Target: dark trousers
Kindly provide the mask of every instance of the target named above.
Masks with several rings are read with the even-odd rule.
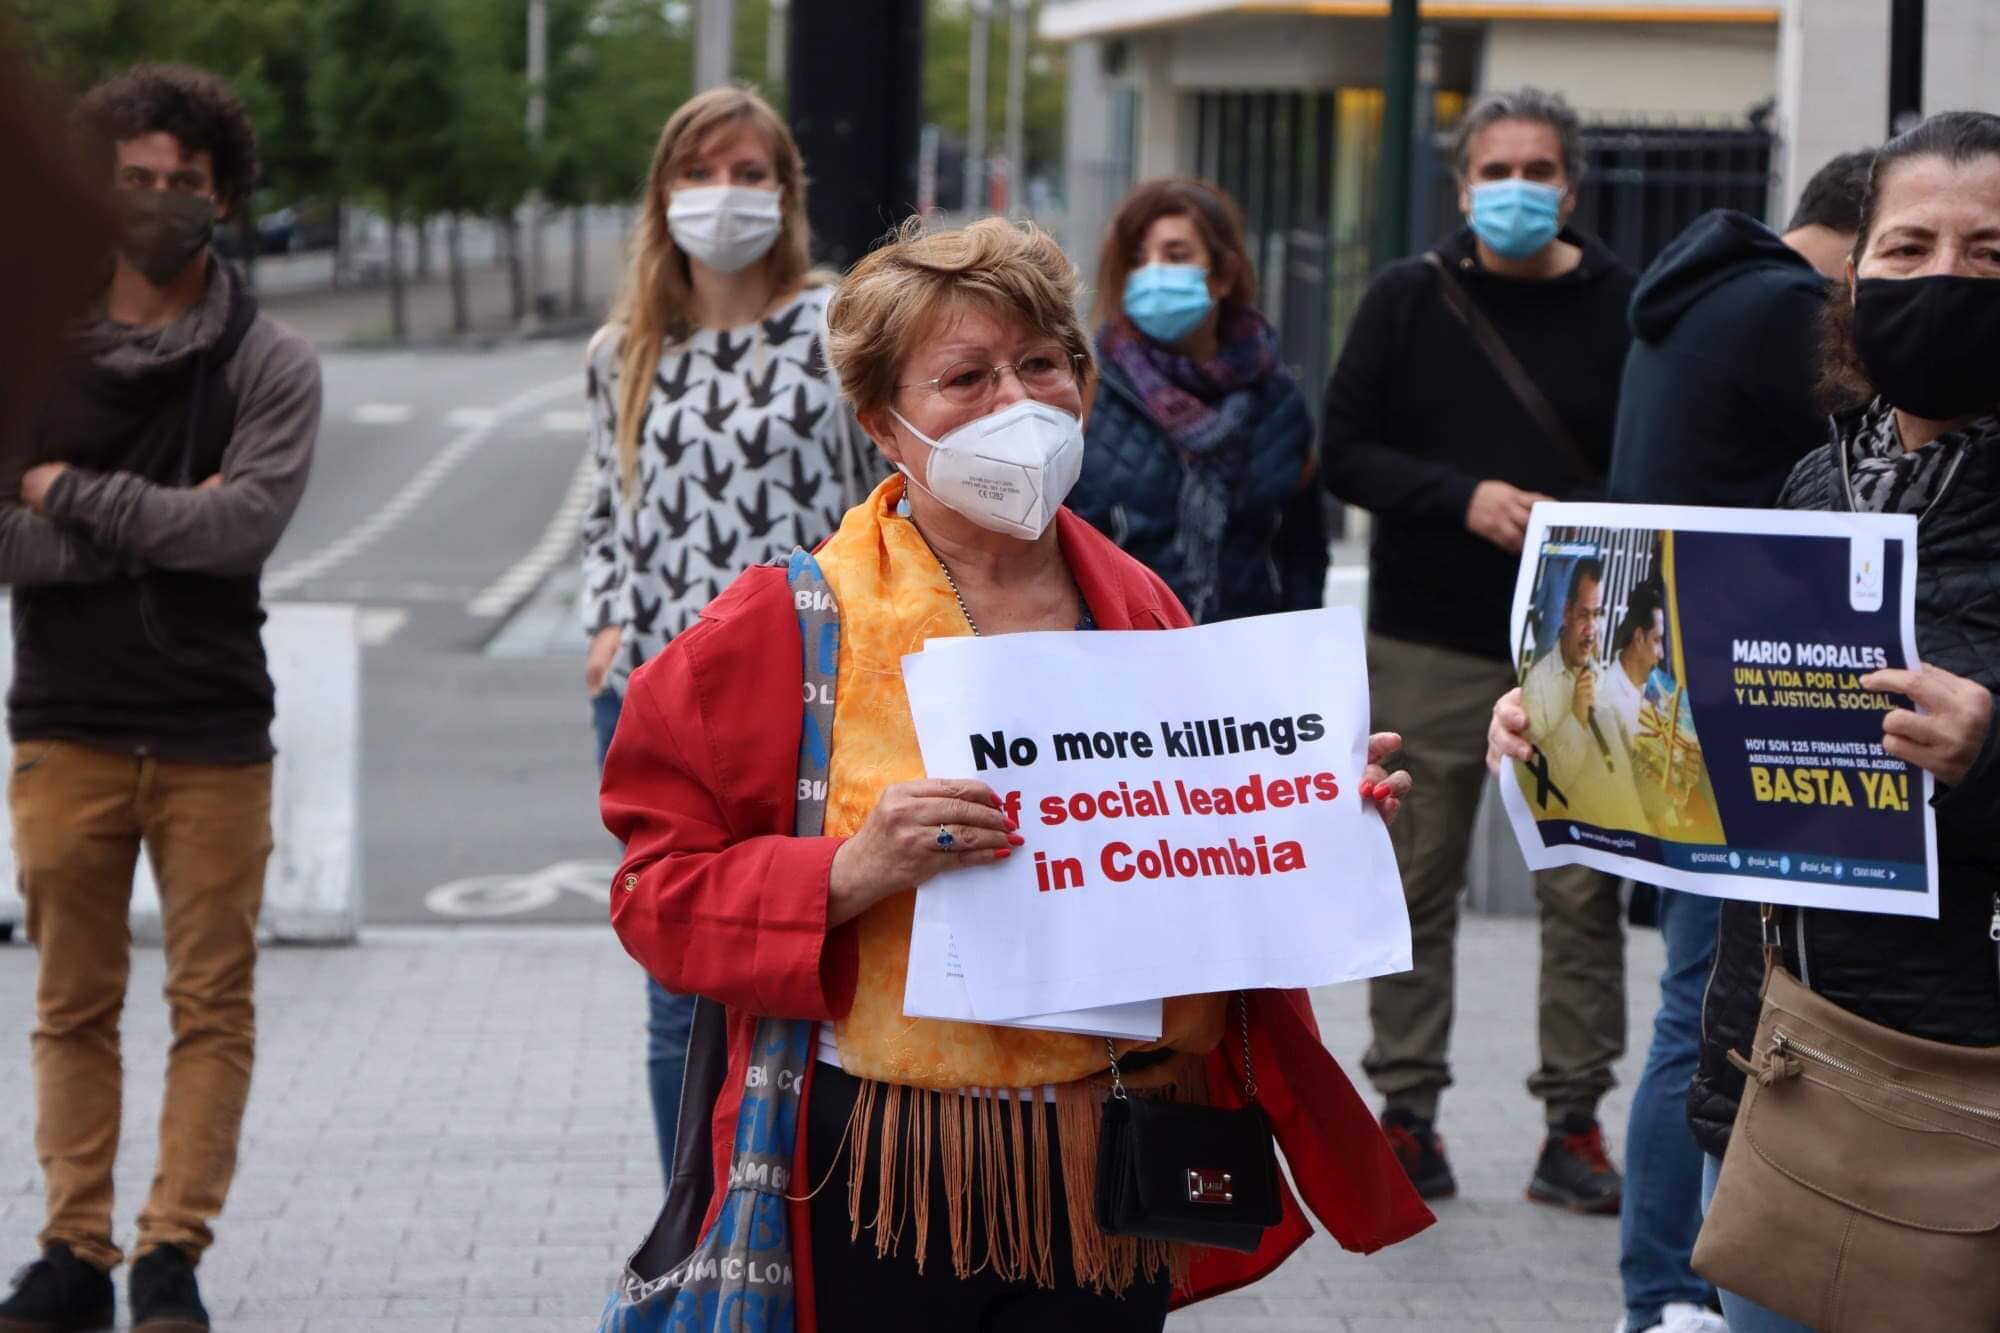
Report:
[[[1414,968],[1369,982],[1373,1039],[1362,1065],[1387,1105],[1435,1118],[1440,1094],[1451,1082],[1448,1047],[1455,997],[1455,947],[1474,816],[1486,781],[1485,737],[1493,703],[1516,682],[1507,664],[1370,633],[1367,642],[1375,730],[1400,732],[1404,745],[1392,766],[1409,770],[1414,788],[1391,832],[1409,906]],[[1622,923],[1616,879],[1583,866],[1563,866],[1533,876],[1540,916],[1539,1066],[1527,1079],[1528,1093],[1545,1103],[1551,1124],[1574,1112],[1593,1116],[1626,1044]]]
[[[1703,1155],[1687,1125],[1687,1100],[1699,1057],[1701,1002],[1716,948],[1721,901],[1665,889],[1660,893],[1659,924],[1665,942],[1666,964],[1660,980],[1661,1000],[1644,1071],[1634,1091],[1625,1150],[1626,1174],[1621,1213],[1621,1268],[1630,1330],[1646,1329],[1659,1322],[1666,1303],[1704,1304],[1713,1301],[1713,1287],[1691,1270],[1691,1254],[1702,1221],[1701,1186]]]
[[[679,1105],[694,1006],[694,997],[677,995],[647,977],[647,1061],[649,1090],[664,1183],[671,1181]],[[605,689],[591,700],[592,720],[597,742],[598,763],[601,770],[621,712],[622,698],[616,691]]]
[[[815,1186],[833,1172],[811,1203],[812,1266],[818,1326],[822,1333],[881,1333],[885,1330],[948,1330],[959,1333],[1156,1333],[1163,1328],[1171,1292],[1164,1273],[1153,1283],[1137,1283],[1121,1296],[1104,1296],[1079,1286],[1074,1275],[1062,1172],[1052,1168],[1054,1288],[1007,1281],[986,1270],[962,1279],[955,1276],[945,1232],[946,1204],[937,1143],[932,1148],[930,1243],[923,1272],[915,1264],[910,1224],[906,1220],[899,1253],[878,1258],[871,1230],[851,1240],[846,1185],[848,1169],[841,1147],[861,1082],[824,1062],[816,1067],[807,1116],[809,1176]],[[867,1152],[860,1217],[872,1218],[877,1207],[878,1144],[872,1141],[849,1149]],[[985,1236],[978,1221],[982,1211],[975,1184],[971,1253],[984,1254]],[[1054,1105],[1036,1107],[1049,1118],[1050,1141],[1055,1142]]]

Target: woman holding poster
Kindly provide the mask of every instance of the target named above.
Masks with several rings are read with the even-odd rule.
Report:
[[[965,1327],[1159,1329],[1169,1308],[1266,1274],[1308,1234],[1302,1208],[1286,1193],[1280,1221],[1249,1254],[1105,1235],[1094,1222],[1091,1180],[1110,1054],[1102,1037],[905,1017],[914,886],[947,869],[992,865],[1027,842],[985,783],[924,772],[898,662],[932,638],[1031,631],[1166,629],[1190,623],[1171,590],[1060,504],[1077,477],[1091,348],[1075,316],[1075,269],[1035,228],[992,220],[933,236],[914,226],[858,264],[829,311],[829,356],[864,428],[896,470],[815,553],[747,572],[654,662],[636,673],[606,771],[602,810],[629,853],[612,893],[612,919],[626,947],[663,984],[727,1006],[727,1072],[698,1103],[692,1073],[682,1121],[713,1125],[678,1161],[670,1206],[701,1220],[652,1281],[627,1274],[627,1303],[671,1295],[676,1326],[706,1326],[717,1274],[768,1308],[796,1309],[802,1328]],[[1123,1043],[1118,1062],[1133,1091],[1235,1105],[1246,1042],[1263,1107],[1308,1204],[1345,1245],[1367,1251],[1406,1237],[1430,1222],[1366,1110],[1318,1039],[1303,992],[1170,998],[1158,1042]],[[1391,818],[1409,786],[1371,765],[1361,788]]]
[[[1122,203],[1106,237],[1099,268],[1097,303],[1099,379],[1087,430],[1088,448],[1070,506],[1166,580],[1197,623],[1321,606],[1329,556],[1310,415],[1298,386],[1279,358],[1277,333],[1255,308],[1255,275],[1238,206],[1213,184],[1185,178],[1142,183]]]
[[[1913,701],[1883,717],[1882,748],[1937,778],[1938,918],[1724,903],[1720,940],[1703,1010],[1704,1050],[1690,1099],[1690,1127],[1710,1156],[1708,1189],[1715,1190],[1745,1097],[1747,1067],[1764,1086],[1801,1068],[1752,1047],[1763,1001],[1766,942],[1777,945],[1776,961],[1805,987],[1869,1029],[1955,1047],[2000,1048],[2000,740],[1994,692],[2000,685],[2000,367],[1992,351],[2000,342],[2000,117],[1966,111],[1935,116],[1883,147],[1873,166],[1846,284],[1827,303],[1824,388],[1840,413],[1829,445],[1801,460],[1780,497],[1779,508],[1903,513],[1918,516],[1915,629],[1924,660],[1920,671],[1880,670],[1861,677],[1860,686]],[[1814,1293],[1802,1288],[1783,1316],[1725,1290],[1724,1311],[1734,1333],[1793,1333],[1819,1321]],[[1969,1324],[1938,1312],[1936,1283],[1915,1263],[1903,1266],[1902,1307],[1928,1329],[1991,1329],[1995,1304]],[[1516,691],[1495,706],[1491,756],[1531,759],[1533,730]],[[1895,1176],[1893,1126],[1904,1122],[1891,1084],[1875,1090],[1869,1144],[1882,1176]],[[1925,1205],[1954,1183],[1976,1185],[2000,1154],[1988,1141],[1987,1153],[1933,1181]],[[1962,1080],[1960,1100],[2000,1100],[2000,1075]],[[1793,1237],[1773,1239],[1796,1255],[1810,1247]],[[1946,1136],[1931,1131],[1922,1151],[1934,1155]]]

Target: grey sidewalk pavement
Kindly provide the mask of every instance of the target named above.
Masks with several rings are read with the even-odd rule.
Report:
[[[288,289],[280,277],[259,293],[260,305],[277,319],[320,346],[387,343],[391,319],[389,287],[380,282],[336,288],[327,285]],[[470,340],[516,337],[520,329],[511,314],[511,285],[508,268],[493,262],[467,262],[466,279]],[[405,290],[409,337],[417,344],[452,339],[452,298],[444,256],[437,254],[431,277],[420,280],[412,272]],[[595,229],[586,234],[585,314],[581,317],[559,316],[564,325],[593,324],[601,319],[622,276],[622,237],[615,231]],[[571,277],[568,227],[551,225],[547,234],[543,285],[567,302]],[[259,261],[263,267],[322,259],[318,254]]]
[[[372,929],[354,949],[271,949],[260,962],[258,1064],[235,1189],[201,1273],[219,1333],[588,1331],[621,1260],[653,1220],[661,1190],[643,1078],[643,984],[606,927]],[[1169,1333],[1607,1333],[1618,1317],[1616,1222],[1555,1212],[1522,1201],[1541,1126],[1521,1082],[1534,1061],[1535,929],[1531,921],[1468,916],[1462,935],[1457,1086],[1446,1098],[1443,1122],[1463,1190],[1430,1232],[1374,1257],[1350,1256],[1319,1236],[1267,1281],[1175,1316]],[[0,948],[0,1231],[0,1267],[30,1258],[42,1202],[29,1125],[33,953],[19,944]],[[138,950],[125,1017],[126,1110],[117,1181],[120,1240],[125,1243],[150,1176],[167,1027],[158,950]],[[1627,1087],[1644,1053],[1661,957],[1657,934],[1637,931],[1630,946],[1632,1051],[1619,1072]],[[1323,989],[1315,998],[1328,1045],[1352,1071],[1366,1039],[1365,986]],[[1621,1091],[1604,1108],[1615,1141],[1621,1140],[1626,1103]]]

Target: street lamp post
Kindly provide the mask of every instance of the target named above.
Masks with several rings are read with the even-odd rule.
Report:
[[[697,91],[727,84],[731,78],[734,10],[733,0],[699,0],[696,19],[694,83]]]
[[[1893,137],[1914,126],[1922,117],[1925,10],[1924,0],[1891,0],[1889,94],[1889,135]]]
[[[1415,91],[1419,31],[1418,0],[1391,0],[1385,77],[1376,242],[1374,260],[1377,266],[1406,255],[1409,245]]]
[[[538,156],[545,140],[548,21],[547,0],[528,0],[527,63],[528,98],[526,116],[526,136],[531,152]],[[528,282],[526,318],[531,325],[539,319],[540,299],[543,288],[543,242],[544,204],[538,182],[526,201],[528,239]]]
[[[787,70],[786,62],[787,20],[790,0],[769,0],[767,23],[766,67],[766,86],[773,96],[786,85]]]
[[[988,50],[991,9],[991,0],[971,0],[970,65],[968,83],[968,128],[964,169],[964,195],[963,210],[969,216],[983,211],[985,198],[985,178]]]
[[[1012,0],[1009,22],[1009,60],[1005,131],[1005,153],[1007,165],[1007,211],[1015,217],[1023,213],[1023,193],[1025,176],[1024,113],[1026,69],[1029,48],[1030,0]]]

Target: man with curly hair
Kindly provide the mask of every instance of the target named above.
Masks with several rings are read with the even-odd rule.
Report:
[[[16,664],[7,712],[14,753],[9,799],[27,930],[39,953],[33,1050],[37,1154],[46,1182],[44,1250],[0,1308],[0,1333],[109,1328],[114,1312],[113,1168],[121,1118],[119,1022],[129,971],[128,910],[134,867],[143,848],[159,882],[173,1039],[167,1060],[157,1171],[138,1221],[129,1286],[134,1330],[189,1333],[210,1327],[194,1275],[231,1182],[253,1059],[255,934],[270,843],[273,689],[261,637],[260,572],[300,500],[317,431],[321,376],[310,345],[261,314],[239,275],[208,247],[215,224],[244,207],[256,176],[254,135],[241,103],[222,81],[192,68],[139,66],[90,91],[76,109],[77,125],[112,189],[119,226],[107,281],[92,309],[65,333],[60,370],[29,431],[32,464],[0,507],[0,580],[12,585]]]

